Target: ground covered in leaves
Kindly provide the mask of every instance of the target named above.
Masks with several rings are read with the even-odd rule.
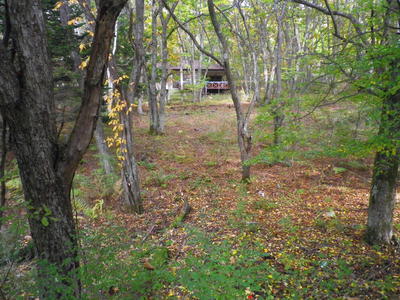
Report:
[[[269,165],[253,165],[251,183],[247,185],[240,182],[240,163],[235,134],[235,116],[233,107],[227,101],[211,105],[175,105],[168,108],[166,132],[165,136],[149,136],[148,131],[148,116],[137,116],[135,137],[143,191],[145,214],[135,216],[120,200],[120,187],[117,180],[105,179],[99,170],[94,148],[89,151],[74,184],[74,198],[82,239],[82,256],[85,263],[83,279],[85,293],[88,299],[303,299],[396,299],[400,293],[400,257],[396,247],[370,247],[363,240],[367,213],[371,160],[354,162],[349,159],[324,158]],[[191,212],[182,220],[181,215],[185,202],[191,206]],[[398,207],[395,214],[395,227],[399,234],[400,212]],[[255,153],[262,148],[256,145]],[[30,295],[26,291],[18,295]]]

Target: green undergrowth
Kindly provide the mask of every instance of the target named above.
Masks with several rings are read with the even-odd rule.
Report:
[[[287,248],[279,253],[271,253],[264,239],[251,231],[246,230],[234,236],[225,237],[215,233],[211,234],[189,226],[172,229],[182,232],[186,240],[184,248],[176,249],[174,242],[164,237],[143,242],[145,232],[130,232],[111,221],[104,220],[102,227],[80,230],[80,256],[82,264],[80,272],[83,288],[83,299],[247,299],[301,299],[342,298],[364,295],[372,295],[385,298],[395,294],[400,279],[396,276],[376,271],[383,268],[374,259],[366,257],[350,259],[344,255],[319,254],[299,257],[289,249],[301,241],[294,236],[287,240]],[[22,271],[14,272],[4,281],[3,292],[11,299],[25,299],[38,297],[36,271],[33,264],[29,263],[25,267],[17,266],[12,267]],[[290,227],[290,220],[284,219],[279,224],[284,228]],[[70,292],[64,290],[65,299],[73,299]],[[2,272],[7,270],[2,266]]]
[[[318,107],[323,96],[319,94],[308,94],[292,98],[284,98],[286,105],[283,113],[285,117],[283,125],[277,132],[280,142],[276,146],[272,143],[274,135],[272,131],[273,125],[273,103],[259,108],[255,123],[255,140],[263,145],[262,150],[247,163],[252,164],[270,164],[282,163],[290,165],[294,161],[304,160],[324,157],[360,159],[368,157],[386,142],[376,135],[378,126],[379,114],[373,98],[365,96],[361,98],[357,96],[352,97],[349,102]],[[346,97],[346,92],[332,97],[332,103],[335,98]]]

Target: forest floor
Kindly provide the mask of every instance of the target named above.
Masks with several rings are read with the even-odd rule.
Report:
[[[212,105],[175,105],[167,109],[166,134],[162,136],[149,136],[148,131],[148,116],[135,117],[135,136],[144,202],[144,213],[140,215],[133,214],[120,202],[118,183],[109,188],[110,192],[99,195],[103,183],[98,175],[97,159],[93,147],[86,156],[75,184],[91,207],[91,217],[80,214],[81,230],[95,231],[106,238],[93,243],[104,247],[117,244],[114,238],[119,236],[119,242],[123,242],[117,257],[133,270],[131,280],[116,274],[111,263],[97,272],[115,274],[102,284],[92,282],[103,298],[128,299],[266,299],[279,298],[302,299],[307,298],[328,299],[399,299],[400,291],[400,259],[397,247],[370,247],[363,240],[367,214],[371,160],[366,161],[364,167],[352,164],[349,160],[331,158],[289,162],[291,164],[253,165],[251,183],[247,185],[240,182],[240,162],[235,133],[235,113],[228,101]],[[179,217],[186,201],[193,208],[183,221]],[[395,216],[396,229],[399,234],[400,212],[398,204]],[[111,230],[118,227],[124,228],[114,234],[110,238]],[[261,149],[261,145],[255,145],[254,153]],[[156,255],[162,255],[165,248],[165,257],[160,260]],[[126,259],[130,257],[132,265],[127,265]],[[90,248],[86,254],[90,257]]]

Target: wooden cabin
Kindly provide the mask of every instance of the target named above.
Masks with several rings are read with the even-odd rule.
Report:
[[[205,85],[203,88],[203,94],[214,93],[219,93],[230,89],[226,78],[225,71],[223,67],[217,64],[213,64],[209,65],[205,64],[202,64],[198,61],[186,61],[177,66],[169,66],[169,72],[173,74],[171,87],[178,90],[183,90],[187,89],[195,83],[199,83],[199,75],[201,75],[201,80],[206,79]],[[201,69],[201,73],[199,71]]]

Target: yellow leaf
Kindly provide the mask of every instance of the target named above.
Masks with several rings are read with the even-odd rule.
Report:
[[[82,44],[79,45],[79,48],[81,52],[86,48],[86,45],[82,43]]]
[[[79,67],[81,70],[85,69],[87,67],[89,60],[89,56],[86,60],[82,61],[82,62]]]
[[[60,9],[64,4],[64,3],[60,1],[56,3],[53,9],[55,11]]]

